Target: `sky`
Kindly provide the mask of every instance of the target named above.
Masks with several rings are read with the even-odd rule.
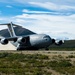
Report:
[[[64,39],[75,39],[75,1],[73,0],[0,0],[0,23],[8,23],[12,22],[16,24],[18,24],[39,34],[40,33],[48,34],[49,35],[53,38],[59,39],[57,38]],[[0,26],[0,29],[2,29],[6,26]]]

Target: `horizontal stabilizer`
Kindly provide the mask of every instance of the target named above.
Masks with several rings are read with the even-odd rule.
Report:
[[[11,22],[12,23],[8,23],[0,24],[1,25],[11,25],[12,24],[14,26],[19,26],[21,25],[17,25]]]

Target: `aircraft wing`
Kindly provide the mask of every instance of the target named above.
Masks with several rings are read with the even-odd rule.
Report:
[[[12,41],[20,43],[26,43],[24,42],[29,41],[29,36],[18,36],[14,37],[8,37],[4,38],[6,37],[1,37],[0,40],[1,45],[2,44],[6,44],[10,41]]]

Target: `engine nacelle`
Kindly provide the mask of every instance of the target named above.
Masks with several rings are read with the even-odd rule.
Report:
[[[18,38],[17,42],[20,43],[25,43],[26,41],[26,39],[22,37]]]
[[[62,40],[56,40],[55,43],[57,45],[61,45],[65,42]]]
[[[52,44],[55,43],[55,39],[52,39]]]
[[[4,45],[8,44],[8,40],[4,38],[5,39],[1,39],[0,42],[0,43]]]

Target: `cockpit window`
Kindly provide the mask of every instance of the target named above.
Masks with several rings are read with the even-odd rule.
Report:
[[[49,36],[45,36],[42,38],[49,38]]]
[[[47,36],[42,37],[47,41],[48,39],[49,41],[49,38],[51,37]]]

